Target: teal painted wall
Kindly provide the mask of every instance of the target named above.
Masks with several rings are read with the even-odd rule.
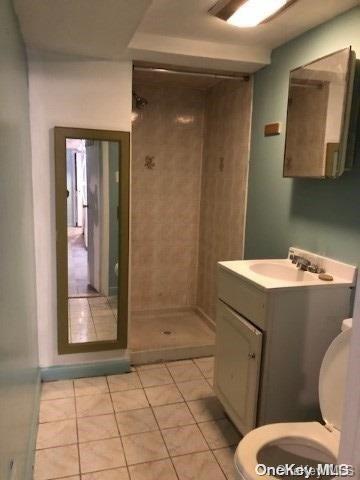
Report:
[[[29,470],[36,427],[37,397],[39,384],[36,321],[34,246],[34,235],[32,193],[32,178],[27,74],[27,64],[22,40],[10,0],[1,0],[0,6],[0,203],[0,398],[0,480],[9,480],[9,461],[15,458],[16,478],[30,480],[31,474]]]
[[[289,246],[293,245],[348,262],[360,264],[360,171],[347,172],[337,180],[327,180],[283,179],[282,173],[285,133],[275,137],[264,137],[263,130],[266,123],[278,121],[282,122],[285,128],[289,70],[336,50],[352,45],[360,59],[360,6],[349,11],[293,40],[273,52],[271,65],[256,73],[254,80],[254,98],[246,233],[245,258],[278,258],[285,257]]]

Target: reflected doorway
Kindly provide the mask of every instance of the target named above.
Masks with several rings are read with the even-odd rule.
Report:
[[[99,267],[96,260],[101,254],[100,250],[99,233],[89,245],[89,219],[91,223],[90,228],[91,232],[95,232],[97,228],[94,223],[99,198],[90,209],[90,218],[88,218],[88,193],[91,197],[91,188],[94,187],[94,195],[99,196],[101,189],[100,185],[102,171],[99,159],[98,142],[91,142],[81,139],[66,139],[67,174],[67,220],[68,254],[69,298],[96,296],[101,294],[100,288]]]

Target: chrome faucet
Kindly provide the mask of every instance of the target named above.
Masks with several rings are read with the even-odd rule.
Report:
[[[303,257],[297,257],[296,263],[296,267],[301,270],[306,271],[307,271],[310,266],[311,266],[311,262],[305,258]]]
[[[320,274],[321,273],[325,273],[325,269],[322,268],[315,264],[312,264],[309,260],[305,258],[295,254],[293,250],[291,250],[290,253],[289,258],[292,262],[294,265],[295,263],[297,268],[303,271],[308,271],[312,273]]]

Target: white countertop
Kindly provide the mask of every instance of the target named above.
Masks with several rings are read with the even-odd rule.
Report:
[[[228,271],[252,283],[264,290],[281,288],[308,287],[351,286],[355,285],[357,267],[330,260],[326,264],[326,273],[333,275],[333,281],[327,281],[321,280],[317,274],[299,270],[296,267],[289,259],[264,259],[262,260],[250,260],[228,261],[218,262],[219,267]],[[272,269],[277,272],[278,268],[278,277],[270,276]],[[259,273],[262,268],[270,273],[266,275]],[[287,278],[293,276],[294,280]]]

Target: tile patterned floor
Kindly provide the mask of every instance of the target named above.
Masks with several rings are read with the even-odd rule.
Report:
[[[70,298],[68,301],[69,323],[69,337],[70,343],[79,343],[102,340],[112,340],[117,338],[117,312],[116,297],[103,297],[83,298]]]
[[[61,381],[43,384],[35,467],[33,480],[234,480],[233,454],[241,436],[226,417],[212,390],[213,366],[213,357],[160,364],[138,366],[129,374]]]

